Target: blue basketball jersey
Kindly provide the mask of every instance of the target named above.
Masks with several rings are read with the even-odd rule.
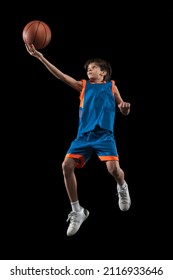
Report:
[[[93,84],[88,80],[82,80],[83,84],[82,90],[80,96],[79,116],[79,120],[78,135],[91,131],[98,125],[102,128],[114,132],[114,125],[116,109],[116,101],[113,93],[115,85],[115,81],[112,80],[98,84]]]

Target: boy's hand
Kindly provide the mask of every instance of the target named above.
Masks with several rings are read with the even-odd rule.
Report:
[[[40,58],[43,56],[40,52],[36,50],[33,44],[29,45],[30,44],[25,44],[25,46],[27,50],[30,55],[34,56],[39,59]]]
[[[120,112],[124,115],[128,115],[130,111],[130,103],[122,101],[119,105],[118,103],[118,106],[120,110]]]

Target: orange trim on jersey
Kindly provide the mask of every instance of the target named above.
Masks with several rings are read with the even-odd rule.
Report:
[[[81,168],[85,165],[86,161],[85,163],[85,158],[79,154],[66,154],[65,158],[68,158],[77,159],[76,164],[76,168]]]
[[[110,80],[112,81],[112,92],[114,96],[115,94],[115,81],[114,80]]]
[[[82,82],[82,88],[81,93],[79,99],[80,97],[80,107],[83,108],[84,96],[84,94],[86,86],[86,80],[81,80]]]
[[[108,160],[113,161],[113,160],[118,161],[119,159],[119,157],[117,156],[99,156],[100,160],[103,161],[110,161]]]

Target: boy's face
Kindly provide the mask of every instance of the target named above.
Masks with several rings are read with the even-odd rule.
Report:
[[[90,63],[88,66],[87,71],[87,75],[90,81],[91,80],[98,80],[103,81],[104,79],[105,74],[106,76],[106,71],[101,70],[100,66],[99,66],[95,63]]]

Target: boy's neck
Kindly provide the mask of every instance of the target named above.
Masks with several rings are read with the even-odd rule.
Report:
[[[89,82],[93,84],[97,84],[106,83],[106,81],[104,80],[94,79],[90,79]]]

